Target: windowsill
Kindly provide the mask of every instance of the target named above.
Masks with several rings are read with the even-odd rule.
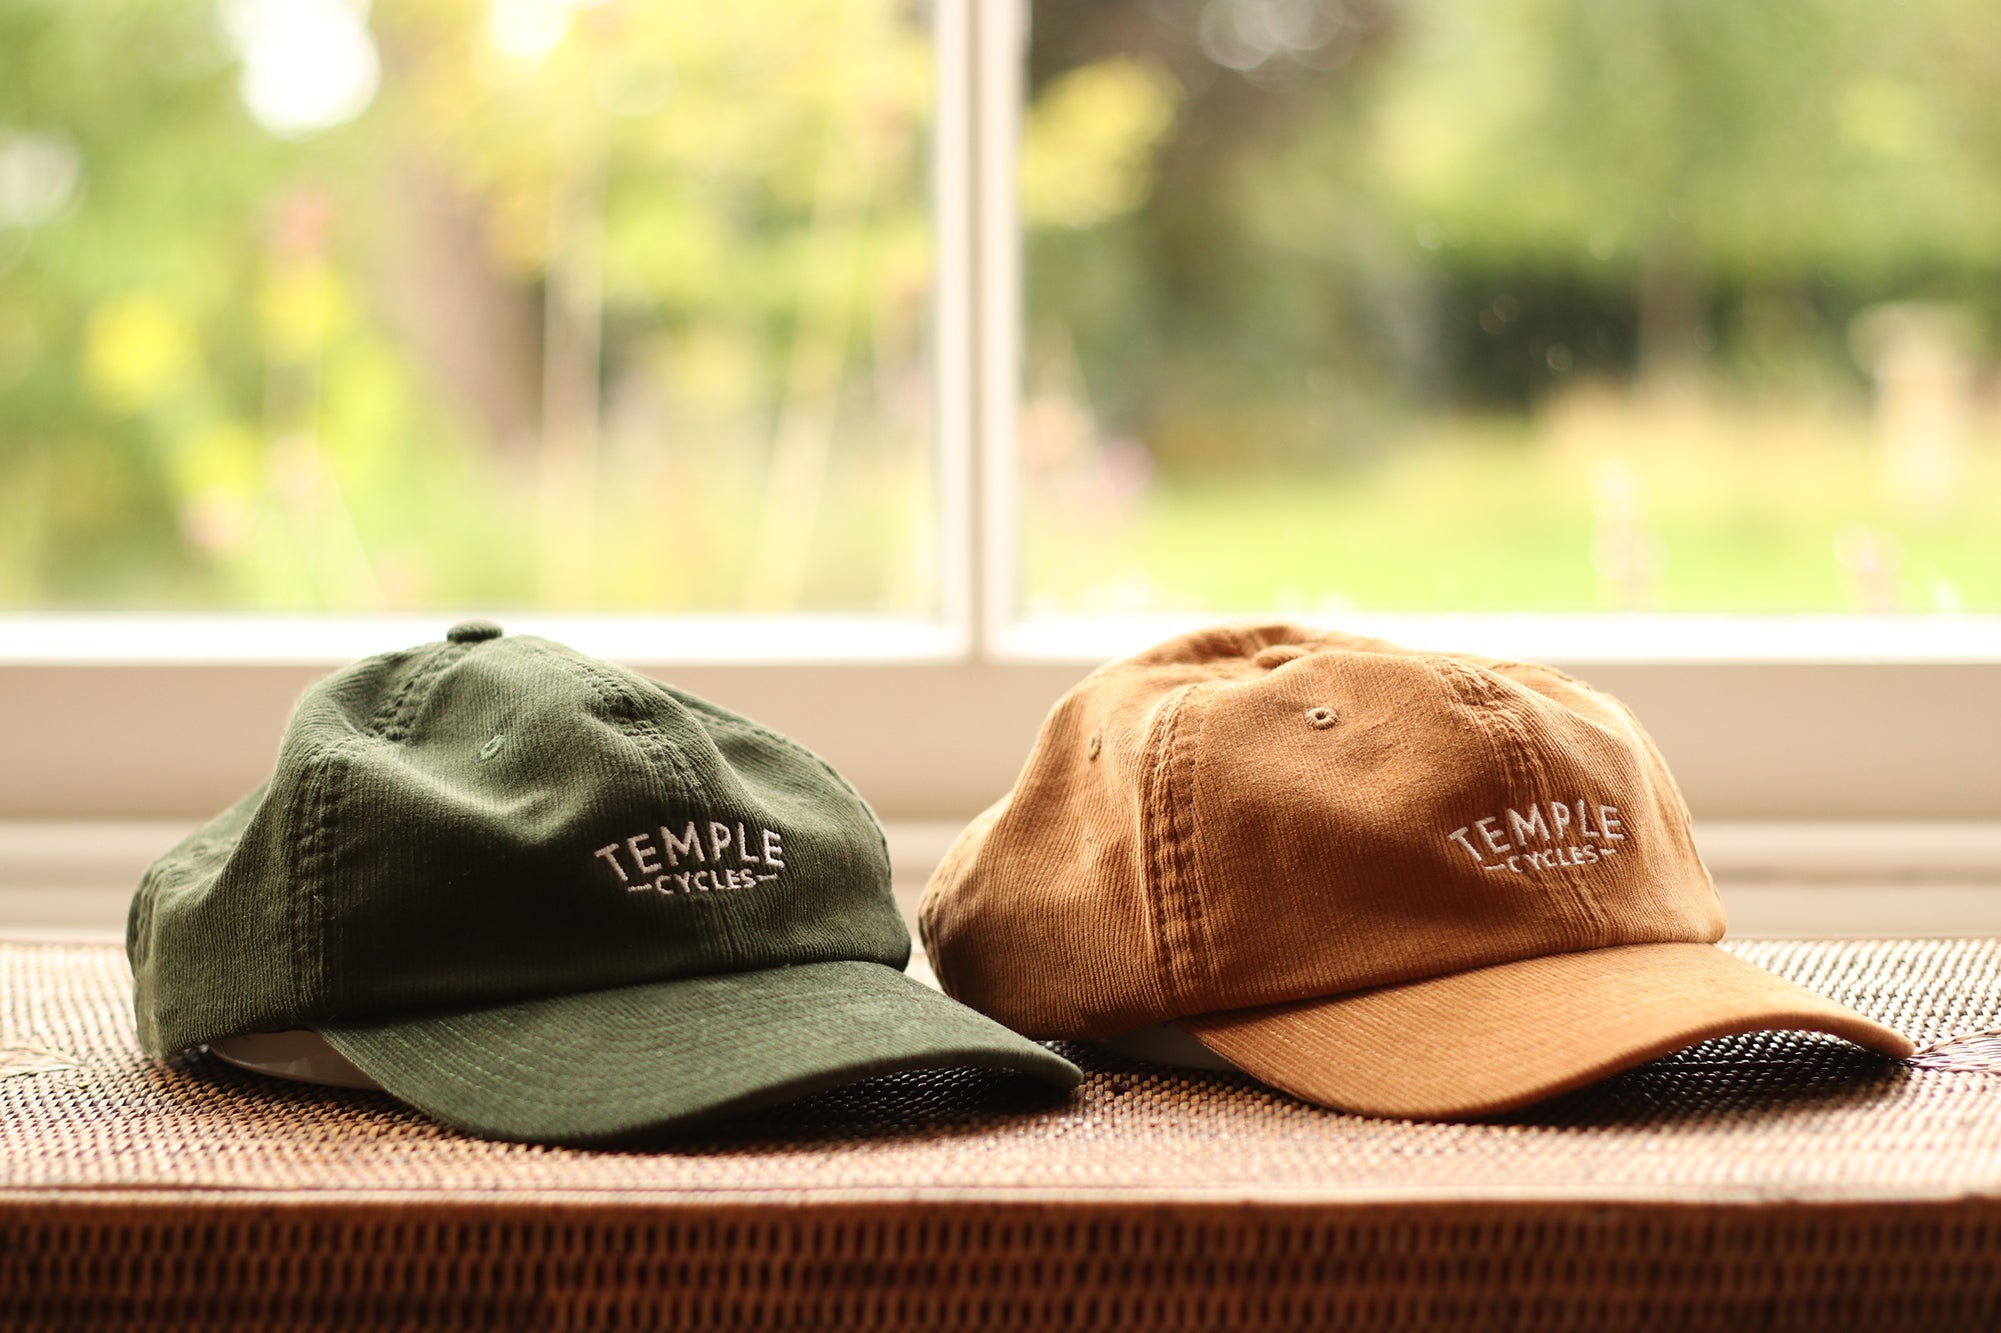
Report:
[[[1400,641],[1553,662],[1631,705],[1661,749],[1698,819],[1709,821],[2001,821],[2001,617],[1407,616],[1300,616]],[[651,673],[796,738],[845,774],[886,820],[968,819],[1011,785],[1051,705],[1093,666],[1209,617],[1036,620],[1005,628],[978,655],[950,622],[849,616],[723,618],[495,616],[509,631],[538,632]],[[358,657],[438,637],[458,616],[441,613],[390,617],[0,616],[0,820],[193,818],[222,807],[263,778],[292,702],[315,677]]]
[[[336,666],[386,649],[436,638],[455,621],[477,617],[569,644],[591,654],[645,667],[960,663],[968,659],[967,636],[947,620],[847,614],[666,616],[437,611],[388,615],[217,613],[73,613],[0,615],[0,665]],[[1036,616],[1002,626],[992,634],[987,659],[994,664],[1090,665],[1134,652],[1189,629],[1230,621],[1290,619],[1409,645],[1563,664],[2001,664],[2001,615],[1992,614],[1406,613],[1281,610],[1228,615],[1205,612]]]

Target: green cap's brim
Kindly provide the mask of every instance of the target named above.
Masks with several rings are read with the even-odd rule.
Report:
[[[873,962],[845,961],[643,984],[412,1018],[324,1025],[318,1030],[328,1042],[390,1093],[438,1119],[484,1138],[575,1143],[616,1139],[788,1101],[822,1090],[896,1071],[967,1066],[1016,1071],[1067,1089],[1082,1077],[1072,1063],[899,972]]]

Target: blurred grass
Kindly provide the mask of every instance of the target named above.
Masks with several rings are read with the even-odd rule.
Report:
[[[1865,408],[1799,402],[1751,404],[1599,393],[1525,417],[1440,417],[1418,422],[1369,464],[1314,472],[1230,474],[1160,481],[1118,504],[1077,477],[1030,487],[1026,573],[1031,611],[1338,609],[1564,611],[1635,609],[1761,612],[2001,610],[2001,452],[1991,435],[1966,447],[1944,504],[1935,510],[1898,500]]]

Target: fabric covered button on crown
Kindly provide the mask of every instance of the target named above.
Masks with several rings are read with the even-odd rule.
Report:
[[[447,633],[446,638],[451,642],[461,644],[476,643],[500,637],[505,633],[500,626],[490,621],[476,619],[463,622],[453,626]]]

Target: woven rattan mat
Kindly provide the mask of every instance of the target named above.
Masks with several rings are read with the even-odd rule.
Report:
[[[135,1049],[123,956],[109,945],[0,944],[0,1325],[577,1327],[757,1322],[926,1326],[1615,1326],[2001,1326],[2001,1074],[1905,1067],[1818,1035],[1766,1034],[1711,1042],[1547,1105],[1491,1123],[1447,1126],[1370,1120],[1317,1110],[1237,1076],[1173,1072],[1067,1046],[1089,1077],[1068,1101],[1004,1077],[957,1071],[889,1077],[685,1138],[609,1153],[486,1143],[439,1127],[380,1094],[307,1088],[245,1074],[201,1053],[157,1063]],[[1734,951],[1923,1040],[2001,1027],[2001,944],[1984,941],[1742,943]]]

